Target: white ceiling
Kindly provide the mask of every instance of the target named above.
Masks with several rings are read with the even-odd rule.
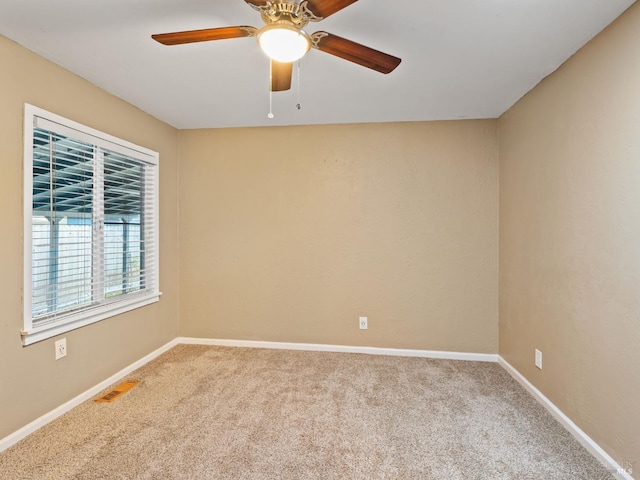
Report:
[[[241,0],[0,0],[0,33],[177,128],[193,128],[489,118],[496,118],[624,11],[635,0],[361,0],[319,23],[311,23],[306,29],[310,34],[321,29],[402,58],[400,66],[387,76],[313,49],[301,62],[300,96],[302,108],[297,111],[298,94],[295,72],[292,90],[273,94],[273,119],[266,118],[269,111],[269,62],[259,49],[254,37],[167,47],[152,40],[150,34],[194,29],[241,25],[262,26],[260,15]]]

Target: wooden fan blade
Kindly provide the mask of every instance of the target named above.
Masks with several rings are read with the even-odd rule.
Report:
[[[293,68],[293,63],[285,63],[271,60],[271,91],[273,92],[289,90],[291,87],[292,72]]]
[[[339,11],[356,2],[358,0],[307,0],[307,7],[316,17],[326,18]]]
[[[267,0],[245,0],[245,4],[246,3],[250,5],[259,7],[266,6],[267,2],[268,4]]]
[[[320,31],[311,35],[313,48],[377,71],[382,73],[387,74],[394,70],[400,64],[401,59],[332,34]]]
[[[236,38],[255,36],[258,30],[254,27],[248,26],[235,26],[227,27],[187,31],[151,35],[153,39],[165,45],[173,45],[193,43],[197,42],[218,40]]]

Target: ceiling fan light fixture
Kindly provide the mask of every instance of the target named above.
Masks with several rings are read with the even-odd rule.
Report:
[[[259,45],[265,54],[271,59],[279,62],[288,63],[293,62],[303,57],[309,50],[311,46],[311,40],[308,34],[302,30],[291,25],[285,24],[271,24],[264,27],[258,32],[257,37]]]

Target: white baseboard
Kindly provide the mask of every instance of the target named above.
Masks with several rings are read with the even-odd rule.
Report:
[[[634,480],[632,476],[619,464],[610,456],[592,439],[583,431],[553,403],[532,384],[517,370],[508,362],[500,356],[498,356],[498,363],[517,381],[543,406],[550,412],[552,416],[562,424],[580,443],[589,452],[620,480]]]
[[[100,383],[26,425],[15,432],[0,440],[0,453],[15,444],[30,434],[87,400],[93,397],[116,382],[178,344],[177,338],[123,369]]]
[[[218,346],[273,349],[330,352],[343,353],[352,353],[404,357],[414,357],[455,360],[497,362],[498,354],[488,354],[457,352],[400,349],[373,347],[319,344],[275,342],[242,340],[178,337],[178,343]]]

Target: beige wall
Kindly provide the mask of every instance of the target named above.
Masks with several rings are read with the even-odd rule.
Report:
[[[493,353],[497,351],[497,294],[498,177],[496,120],[477,121],[181,131],[180,185],[181,334],[186,336],[355,345]],[[359,315],[369,316],[369,331],[360,331],[357,325]]]
[[[634,475],[640,468],[640,54],[640,3],[636,5],[508,111],[499,121],[500,153],[500,353],[579,426],[619,462],[635,462]],[[534,347],[543,350],[544,370],[534,368]]]
[[[0,242],[0,439],[41,415],[53,409],[176,337],[178,333],[177,171],[178,165],[178,132],[174,129],[6,39],[0,36],[0,60],[3,64],[0,79],[0,204],[2,208],[2,233]],[[66,334],[69,356],[58,361],[54,360],[54,338],[23,348],[19,332],[22,328],[23,226],[22,194],[23,128],[23,105],[25,101],[79,122],[160,152],[161,214],[161,290],[165,293],[158,303]]]

